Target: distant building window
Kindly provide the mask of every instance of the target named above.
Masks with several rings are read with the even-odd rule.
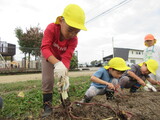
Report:
[[[133,54],[134,54],[133,50],[132,53]]]
[[[8,52],[8,43],[4,41],[0,41],[0,52],[4,53],[7,52]]]
[[[135,60],[130,60],[131,63],[135,64]]]
[[[0,51],[1,53],[3,48],[2,47],[2,43],[0,41]]]

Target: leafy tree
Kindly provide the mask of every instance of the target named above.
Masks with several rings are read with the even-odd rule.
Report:
[[[43,35],[43,33],[41,29],[37,26],[38,27],[31,27],[28,29],[26,29],[26,32],[22,32],[24,31],[20,28],[16,28],[15,31],[16,37],[18,38],[18,42],[20,46],[20,50],[25,54],[25,62],[26,60],[26,54],[28,54],[28,62],[30,63],[30,55],[34,55],[35,57],[40,56],[40,46]],[[30,64],[28,64],[28,69],[30,65]]]
[[[95,60],[93,61],[91,61],[91,65],[94,66],[95,66],[95,64],[99,61]]]
[[[30,35],[34,37],[34,42],[33,47],[36,49],[33,49],[31,54],[35,56],[35,58],[41,55],[40,51],[41,41],[43,37],[43,31],[38,27],[34,27],[36,28],[31,28],[31,32],[33,32],[31,34],[33,35]]]
[[[102,65],[101,60],[97,61],[99,60],[93,60],[95,61],[91,61],[91,65],[97,67],[102,67]]]
[[[78,60],[76,55],[74,54],[76,53],[74,53],[71,60],[70,69],[74,69],[78,68]]]
[[[24,65],[26,68],[26,57],[27,51],[24,46],[25,46],[26,43],[25,42],[23,39],[24,32],[23,31],[20,27],[19,27],[15,29],[15,33],[17,38],[18,38],[18,43],[20,46],[20,48],[19,48],[24,54],[25,55],[24,60],[25,65]]]

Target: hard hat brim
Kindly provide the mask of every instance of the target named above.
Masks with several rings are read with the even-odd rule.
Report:
[[[153,74],[156,75],[156,72],[151,69],[150,66],[147,65],[148,70]],[[146,63],[144,62],[137,65],[142,66],[144,64],[142,63]]]
[[[116,70],[121,71],[125,71],[131,69],[130,67],[126,66],[125,67],[113,68]],[[105,70],[106,69],[112,68],[109,66],[104,66]]]
[[[72,21],[65,19],[65,21],[67,24],[68,25],[75,28],[82,30],[87,31],[87,28],[83,25],[82,25],[75,23]],[[60,24],[60,20],[59,22],[60,17],[61,17],[63,16],[58,16],[56,19],[55,25],[56,24]]]
[[[78,29],[87,31],[87,29],[84,25],[78,24],[72,21],[65,19],[65,22],[70,26]]]
[[[148,70],[153,74],[156,75],[156,72],[151,69],[150,66],[147,66]]]

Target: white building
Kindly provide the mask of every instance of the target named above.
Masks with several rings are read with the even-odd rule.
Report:
[[[124,59],[125,61],[130,63],[137,64],[143,62],[143,50],[134,49],[128,48],[114,48],[114,54],[112,55],[107,56],[103,58],[103,61],[107,61],[112,58],[115,57],[120,57]]]
[[[136,64],[143,62],[143,50],[129,49],[128,58],[128,62]]]

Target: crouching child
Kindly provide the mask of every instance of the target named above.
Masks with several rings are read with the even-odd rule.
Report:
[[[124,88],[128,88],[129,89],[130,87],[130,92],[133,93],[137,91],[137,89],[141,87],[142,86],[146,86],[145,80],[147,80],[152,84],[156,85],[160,85],[160,82],[157,81],[152,79],[153,78],[150,78],[149,74],[152,73],[155,75],[156,73],[156,71],[158,67],[158,62],[152,59],[149,59],[148,61],[138,64],[134,64],[132,65],[130,70],[125,71],[121,78],[119,79],[119,83],[122,89]]]
[[[109,61],[107,66],[105,66],[102,68],[101,68],[92,75],[90,79],[92,82],[89,88],[86,92],[84,98],[79,102],[83,103],[87,103],[90,102],[93,97],[97,95],[105,95],[105,94],[107,95],[107,99],[109,99],[114,93],[115,87],[112,83],[112,79],[114,78],[118,78],[117,79],[121,77],[124,72],[125,71],[129,69],[130,69],[126,64],[124,60],[122,58],[116,57],[114,58],[113,58]]]

